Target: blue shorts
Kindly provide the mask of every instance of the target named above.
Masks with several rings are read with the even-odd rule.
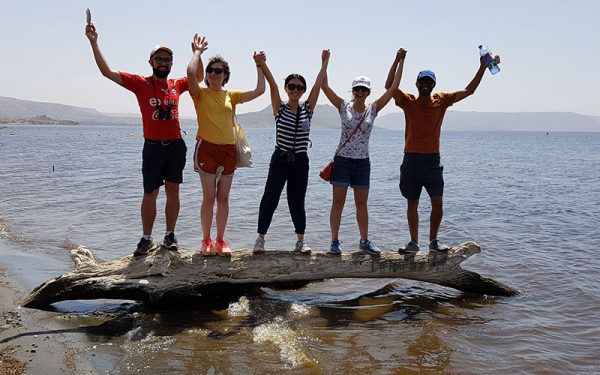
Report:
[[[405,153],[403,161],[400,170],[400,181],[399,186],[402,194],[407,200],[414,201],[419,199],[423,186],[426,189],[430,197],[439,196],[443,196],[444,185],[443,174],[443,168],[439,154],[427,154]]]
[[[370,158],[358,159],[353,159],[335,155],[333,168],[332,170],[330,183],[339,186],[368,189],[370,182]]]

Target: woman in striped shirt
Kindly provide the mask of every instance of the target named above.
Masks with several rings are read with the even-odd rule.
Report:
[[[308,181],[309,162],[307,152],[309,145],[309,136],[311,120],[325,74],[329,58],[329,50],[323,50],[321,69],[311,90],[307,101],[299,102],[306,89],[306,81],[300,74],[291,74],[285,79],[284,89],[288,97],[288,102],[282,102],[277,84],[266,64],[262,65],[263,72],[269,84],[273,113],[275,117],[276,131],[276,146],[270,162],[268,175],[263,196],[260,205],[258,223],[258,235],[254,247],[254,254],[264,253],[265,237],[278,204],[284,186],[287,181],[287,200],[297,239],[293,250],[306,254],[311,254],[311,249],[304,240],[304,236],[306,224],[305,203],[305,198]]]

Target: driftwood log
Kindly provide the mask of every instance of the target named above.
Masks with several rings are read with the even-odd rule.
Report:
[[[315,251],[310,256],[288,251],[269,251],[260,255],[253,255],[251,250],[234,251],[232,257],[203,257],[197,252],[182,250],[175,252],[157,247],[146,256],[136,257],[130,255],[114,261],[101,262],[86,248],[82,246],[71,251],[71,256],[75,270],[50,280],[35,288],[23,302],[23,307],[42,308],[59,301],[85,299],[124,299],[141,301],[152,304],[160,304],[174,300],[200,296],[220,291],[237,291],[263,286],[280,287],[296,283],[335,278],[401,278],[429,282],[471,293],[502,296],[516,295],[518,291],[501,283],[461,268],[460,264],[469,257],[480,252],[480,246],[474,242],[467,242],[451,248],[447,253],[430,252],[413,255],[401,255],[395,252],[384,252],[379,256],[370,256],[362,252],[348,253],[337,256]]]

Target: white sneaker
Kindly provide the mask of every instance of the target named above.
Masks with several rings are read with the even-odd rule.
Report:
[[[299,252],[302,254],[308,255],[311,254],[312,249],[308,246],[304,240],[297,240],[295,246],[294,251]]]
[[[253,250],[253,254],[261,254],[265,253],[265,249],[264,244],[265,246],[265,240],[258,236],[255,242]]]

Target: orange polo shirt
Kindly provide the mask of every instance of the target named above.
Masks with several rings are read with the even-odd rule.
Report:
[[[403,109],[405,116],[405,153],[440,153],[440,148],[439,144],[442,122],[447,109],[450,105],[454,104],[456,93],[434,93],[430,98],[429,102],[425,103],[420,103],[414,95],[401,92],[395,96],[397,105]]]

